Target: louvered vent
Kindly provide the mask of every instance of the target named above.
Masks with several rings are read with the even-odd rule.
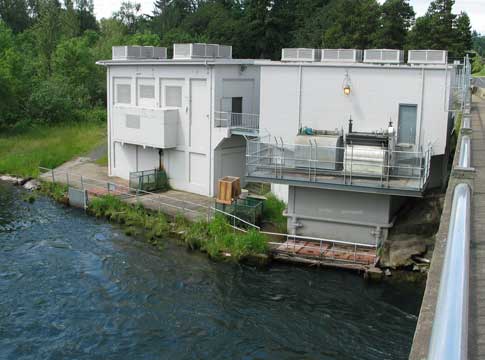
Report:
[[[116,46],[112,48],[112,59],[115,60],[143,59],[167,59],[167,49],[163,47],[143,46]]]
[[[283,48],[282,51],[282,56],[281,60],[284,61],[308,62],[312,62],[319,61],[321,56],[321,52],[319,49],[301,48]]]
[[[403,63],[404,59],[404,53],[402,50],[382,49],[369,49],[364,51],[364,63],[381,63],[385,64],[387,63],[398,64]]]
[[[321,62],[347,62],[356,63],[362,61],[362,51],[355,49],[323,49],[322,52]]]
[[[194,43],[188,44],[174,44],[174,50],[173,59],[190,59],[213,58],[217,58],[232,59],[232,46],[222,45],[216,44]]]
[[[441,50],[409,50],[408,55],[408,64],[447,64],[447,51]]]

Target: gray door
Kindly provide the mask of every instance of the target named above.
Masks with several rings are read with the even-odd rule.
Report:
[[[417,115],[417,105],[400,105],[399,108],[398,136],[398,144],[416,144],[416,137]]]

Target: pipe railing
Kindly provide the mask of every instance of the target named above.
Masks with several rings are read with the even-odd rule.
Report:
[[[461,183],[456,186],[454,192],[445,256],[442,271],[435,315],[433,323],[428,356],[428,360],[444,360],[448,359],[459,360],[467,360],[469,289],[470,247],[470,224],[471,190],[469,185]]]
[[[259,114],[240,113],[217,111],[214,112],[215,127],[220,127],[225,128],[246,130],[250,131],[254,131],[259,129]]]

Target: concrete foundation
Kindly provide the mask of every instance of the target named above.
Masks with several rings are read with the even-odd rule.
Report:
[[[392,226],[394,216],[405,199],[399,197],[388,195],[329,190],[290,186],[289,192],[287,216],[288,220],[288,229],[291,234],[357,243],[377,245],[381,244],[388,236],[388,231]]]

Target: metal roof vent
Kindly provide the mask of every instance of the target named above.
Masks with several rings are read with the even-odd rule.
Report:
[[[308,62],[312,62],[319,61],[321,57],[321,52],[319,49],[301,48],[283,48],[282,51],[282,55],[281,60],[284,61]]]
[[[217,58],[232,59],[232,46],[222,45],[216,44],[194,43],[189,43],[187,44],[174,44],[173,47],[174,48],[173,57],[175,59],[192,59]]]
[[[392,64],[400,64],[404,62],[404,53],[402,50],[386,49],[369,49],[364,51],[364,58],[363,63],[371,63]]]
[[[145,59],[167,59],[167,50],[165,47],[143,46],[113,46],[112,49],[112,59],[115,60]]]
[[[408,55],[408,64],[440,64],[444,65],[447,64],[448,58],[447,59],[448,52],[444,50],[409,50]]]
[[[362,50],[352,49],[323,49],[321,59],[322,62],[337,62],[356,63],[362,61]]]

